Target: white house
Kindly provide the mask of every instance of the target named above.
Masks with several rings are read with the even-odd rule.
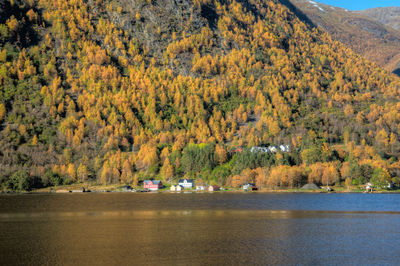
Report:
[[[179,181],[179,185],[183,187],[184,188],[192,188],[194,183],[193,179],[180,179]]]
[[[280,145],[279,147],[282,152],[290,152],[290,146],[288,145]]]
[[[261,152],[265,153],[269,152],[269,148],[267,147],[253,147],[249,150],[254,153],[257,152]]]
[[[247,183],[242,186],[244,191],[250,191],[257,190],[257,188],[255,184],[253,183]]]
[[[196,186],[196,190],[198,191],[202,191],[206,190],[206,187],[204,186]]]
[[[290,152],[290,146],[288,145],[281,145],[278,147],[274,146],[262,147],[253,147],[249,150],[254,153],[256,152],[271,153],[275,153],[279,150],[283,152]]]

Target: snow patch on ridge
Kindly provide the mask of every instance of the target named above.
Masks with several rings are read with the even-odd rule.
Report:
[[[315,2],[311,0],[308,0],[309,3],[313,5],[313,6],[317,8],[322,12],[324,12],[324,9],[319,6],[318,3]]]

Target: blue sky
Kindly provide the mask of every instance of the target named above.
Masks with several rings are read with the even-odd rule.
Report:
[[[360,10],[377,7],[399,6],[400,6],[400,0],[316,0],[314,1],[334,6],[339,7],[345,8],[351,10]]]

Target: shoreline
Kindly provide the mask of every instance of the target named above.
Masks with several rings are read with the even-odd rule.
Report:
[[[173,193],[177,194],[202,193],[263,193],[267,194],[282,193],[300,193],[319,194],[323,193],[330,194],[334,193],[339,194],[357,193],[368,194],[400,194],[400,189],[392,190],[378,190],[371,192],[367,192],[358,188],[348,189],[341,187],[333,188],[333,191],[327,191],[322,188],[317,190],[293,189],[264,189],[253,191],[245,191],[242,189],[231,188],[218,191],[213,191],[189,189],[180,191],[170,191],[168,187],[155,191],[145,191],[141,188],[135,188],[131,191],[123,191],[119,189],[121,185],[102,186],[102,185],[97,186],[95,185],[91,186],[87,184],[83,185],[72,185],[37,189],[30,191],[10,191],[6,190],[0,191],[0,195],[27,194],[76,194],[99,193]]]

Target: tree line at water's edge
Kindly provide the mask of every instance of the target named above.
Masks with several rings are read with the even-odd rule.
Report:
[[[324,144],[320,145],[316,144],[308,149],[285,152],[266,152],[256,151],[248,148],[232,150],[217,144],[190,144],[184,148],[182,153],[178,152],[169,152],[169,147],[164,145],[156,147],[143,146],[139,152],[143,156],[135,159],[137,163],[133,169],[128,163],[123,163],[121,172],[109,165],[103,166],[100,178],[94,177],[82,163],[77,169],[70,167],[63,169],[56,168],[47,170],[42,177],[30,177],[27,171],[21,170],[16,172],[7,180],[3,180],[3,187],[17,191],[79,183],[85,184],[89,182],[100,183],[104,185],[115,184],[128,184],[136,187],[143,179],[160,179],[166,184],[175,184],[180,177],[194,178],[197,185],[215,184],[233,188],[239,188],[246,183],[255,183],[259,189],[298,188],[307,183],[328,186],[336,185],[348,187],[359,187],[368,182],[372,183],[376,188],[385,188],[390,182],[399,187],[400,164],[396,163],[391,164],[371,154],[363,155],[363,160],[359,161],[356,156],[372,150],[367,148],[367,151],[359,147],[355,147],[351,141],[348,145],[332,149]],[[114,159],[120,162],[121,154],[117,152]]]
[[[235,187],[252,180],[260,187],[297,187],[308,182],[323,184],[343,183],[357,185],[370,181],[380,187],[390,181],[397,183],[400,176],[400,128],[399,79],[360,57],[325,33],[304,23],[277,0],[222,1],[200,0],[186,0],[179,4],[162,1],[95,0],[85,1],[15,0],[0,2],[0,184],[4,189],[25,190],[38,187],[85,182],[135,184],[140,180],[152,178],[170,182],[184,176],[194,178],[199,182]],[[290,145],[291,152],[264,153],[250,151],[251,146]]]

